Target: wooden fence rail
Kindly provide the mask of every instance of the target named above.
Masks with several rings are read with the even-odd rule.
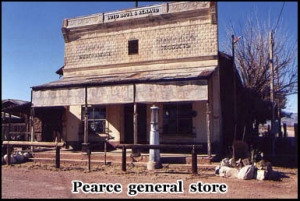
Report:
[[[60,168],[60,148],[66,145],[65,144],[64,142],[38,142],[20,141],[3,141],[2,143],[3,145],[7,145],[7,165],[10,165],[11,150],[11,146],[35,146],[52,147],[56,147],[56,162],[55,164],[56,168]]]
[[[116,145],[115,148],[122,148],[122,171],[126,171],[126,149],[164,149],[168,148],[173,149],[189,149],[191,150],[192,160],[192,174],[198,174],[197,161],[197,149],[201,149],[204,147],[201,145],[180,145],[162,144],[158,145],[140,144],[118,144],[120,145]]]

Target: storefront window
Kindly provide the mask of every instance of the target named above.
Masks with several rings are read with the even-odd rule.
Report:
[[[192,119],[193,115],[192,104],[190,103],[178,103],[172,104],[174,103],[170,104],[164,104],[163,107],[163,134],[170,135],[183,135],[192,134],[193,130],[193,123]]]
[[[93,107],[88,107],[87,113],[88,117],[88,126],[89,134],[93,134],[105,133],[106,117],[106,108],[102,106],[91,106]],[[82,107],[82,121],[84,121],[85,109],[85,107]]]

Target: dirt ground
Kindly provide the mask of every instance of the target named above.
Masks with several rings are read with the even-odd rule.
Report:
[[[44,164],[29,162],[21,164],[17,164],[10,166],[2,165],[2,173],[1,177],[2,183],[2,198],[104,198],[108,199],[113,198],[298,198],[298,168],[292,168],[272,167],[280,176],[280,181],[275,181],[269,180],[261,181],[253,179],[251,180],[241,180],[233,178],[224,178],[220,177],[214,173],[214,168],[199,168],[197,176],[190,174],[191,171],[189,165],[184,167],[180,166],[163,165],[163,168],[152,171],[147,170],[145,166],[135,166],[131,164],[127,164],[127,171],[123,172],[120,166],[102,165],[96,166],[92,166],[90,172],[86,169],[68,165],[62,165],[57,169],[51,164]],[[89,185],[98,184],[93,187],[103,184],[120,184],[119,189],[115,188],[116,192],[122,190],[122,192],[83,193],[80,189],[76,194],[72,193],[73,186],[72,181],[77,180]],[[129,197],[128,192],[133,193],[139,187],[129,189],[127,184],[140,184],[139,189],[143,192],[143,187],[141,184],[151,183],[155,186],[159,183],[173,186],[173,194],[170,189],[168,193],[159,192],[155,193],[145,192]],[[199,191],[204,191],[215,184],[222,184],[227,186],[227,192],[221,193],[224,188],[214,193],[198,192]],[[189,192],[190,185],[193,185],[197,192],[196,193]],[[182,181],[183,188],[181,192],[179,188],[178,180]],[[199,190],[199,184],[202,185]],[[109,191],[109,188],[105,190]]]

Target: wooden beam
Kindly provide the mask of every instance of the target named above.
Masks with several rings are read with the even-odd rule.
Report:
[[[207,127],[207,153],[210,160],[211,157],[211,141],[210,126],[210,115],[209,102],[206,103],[207,109],[206,115]]]
[[[56,146],[56,168],[60,168],[60,147],[58,146]]]
[[[162,144],[158,145],[140,144],[118,144],[120,145],[116,145],[115,148],[122,148],[122,171],[126,171],[126,148],[144,148],[151,149],[170,148],[178,149],[179,148],[192,149],[191,153],[192,155],[192,173],[193,175],[197,175],[198,174],[197,159],[197,153],[196,148],[202,148],[202,145],[160,145]]]
[[[157,145],[141,144],[120,144],[113,147],[118,148],[123,148],[123,147],[127,149],[135,149],[133,148],[140,149],[164,149],[168,148],[185,149],[192,149],[194,147],[196,149],[202,149],[203,147],[203,145],[187,145],[169,144],[161,144]]]
[[[54,147],[59,146],[57,147],[62,147],[66,144],[63,142],[39,142],[23,141],[3,141],[2,144],[5,145],[10,145],[27,146],[37,146],[50,147]]]
[[[122,171],[126,171],[126,148],[123,144],[122,149]]]
[[[192,173],[193,175],[197,175],[198,174],[197,159],[197,153],[194,146],[193,145],[192,151],[191,155],[192,153]]]

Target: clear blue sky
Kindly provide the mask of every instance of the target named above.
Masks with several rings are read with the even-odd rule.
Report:
[[[17,99],[30,101],[31,95],[31,87],[53,81],[58,80],[59,76],[55,73],[64,64],[64,42],[61,30],[63,19],[99,13],[119,10],[131,8],[135,7],[135,2],[102,2],[2,2],[2,66],[2,99]],[[255,8],[263,18],[268,18],[269,14],[272,16],[279,16],[283,2],[218,2],[219,43],[231,39],[225,38],[225,29],[232,20],[235,24],[243,18],[248,16]],[[298,45],[298,2],[285,2],[281,17],[287,24],[288,31],[295,40],[295,45]],[[298,112],[298,95],[294,95],[289,97],[286,111],[293,112]],[[139,2],[139,6],[153,5],[162,2]]]

